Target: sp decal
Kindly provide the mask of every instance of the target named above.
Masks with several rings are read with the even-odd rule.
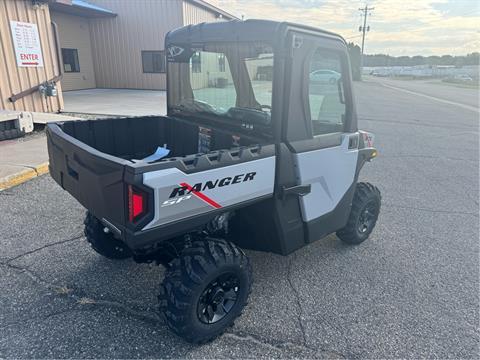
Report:
[[[175,198],[166,200],[162,203],[161,207],[167,207],[165,206],[175,205],[180,203],[183,201],[190,199],[193,196],[191,195],[184,195],[186,196],[182,196]]]

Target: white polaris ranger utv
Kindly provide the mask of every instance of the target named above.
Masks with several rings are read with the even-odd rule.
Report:
[[[49,124],[47,129],[51,176],[88,210],[85,221],[85,235],[94,250],[106,257],[116,259],[132,257],[137,261],[156,261],[168,267],[160,291],[160,309],[170,329],[190,342],[202,343],[217,337],[241,314],[251,289],[252,273],[249,261],[241,248],[286,255],[333,232],[344,242],[355,245],[363,242],[374,228],[380,209],[380,191],[371,184],[356,182],[363,164],[376,156],[371,134],[358,130],[347,45],[340,36],[314,28],[294,24],[260,20],[247,20],[201,24],[180,28],[169,33],[165,45],[167,56],[168,115],[66,122]]]

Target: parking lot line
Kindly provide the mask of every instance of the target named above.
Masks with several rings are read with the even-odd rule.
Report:
[[[459,103],[431,96],[421,93],[389,85],[386,84],[381,82],[380,84],[385,87],[410,94],[423,97],[432,100],[439,102],[456,106],[460,107],[464,109],[476,112],[480,112],[479,108]]]

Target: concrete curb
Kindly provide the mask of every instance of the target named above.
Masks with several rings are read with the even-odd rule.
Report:
[[[0,191],[16,186],[34,178],[49,172],[48,165],[49,165],[48,161],[37,166],[30,168],[25,169],[13,174],[0,179]]]

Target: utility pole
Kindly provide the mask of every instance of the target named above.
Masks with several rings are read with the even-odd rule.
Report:
[[[359,31],[362,32],[362,36],[361,57],[361,66],[363,69],[363,65],[364,49],[366,32],[370,31],[370,26],[367,26],[367,20],[368,12],[375,9],[373,8],[375,7],[369,8],[367,4],[366,4],[364,8],[359,8],[358,10],[362,12],[363,12],[363,26],[359,26]]]

